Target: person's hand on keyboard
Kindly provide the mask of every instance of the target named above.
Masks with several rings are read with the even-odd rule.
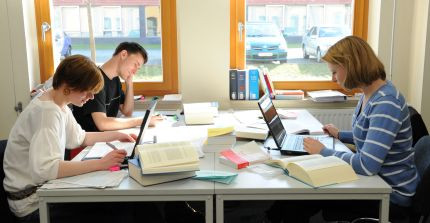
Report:
[[[314,139],[310,137],[307,137],[303,139],[303,144],[304,150],[305,150],[310,154],[319,154],[321,150],[325,147],[319,140]]]

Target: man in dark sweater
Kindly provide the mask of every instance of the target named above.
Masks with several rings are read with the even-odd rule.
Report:
[[[84,130],[89,131],[104,131],[122,129],[134,127],[140,125],[142,121],[142,117],[134,118],[117,118],[119,110],[124,116],[129,117],[132,115],[134,107],[133,81],[133,77],[143,64],[147,62],[148,58],[147,53],[143,47],[137,43],[133,42],[122,42],[117,47],[111,59],[110,59],[99,68],[104,77],[104,87],[98,94],[94,95],[94,99],[89,101],[82,107],[73,106],[73,115]],[[121,88],[120,77],[125,83],[126,88],[125,94]]]

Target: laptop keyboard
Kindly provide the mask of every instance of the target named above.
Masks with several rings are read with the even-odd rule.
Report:
[[[303,143],[303,139],[306,137],[312,138],[317,140],[321,142],[323,139],[327,139],[327,136],[308,136],[292,135],[288,135],[285,142],[284,141],[283,149],[285,149],[297,151],[304,151]]]

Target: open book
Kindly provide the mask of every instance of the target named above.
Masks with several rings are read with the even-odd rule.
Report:
[[[193,145],[189,142],[167,142],[165,143],[148,144],[138,145],[137,147],[140,163],[142,170],[142,174],[170,173],[175,172],[192,171],[199,170],[199,157],[196,150]]]
[[[357,180],[358,178],[351,166],[340,158],[333,156],[324,157],[318,154],[314,154],[312,155],[308,155],[291,157],[275,160],[266,160],[266,164],[279,167],[285,170],[289,176],[293,177],[313,187],[319,187],[339,183],[347,182]]]

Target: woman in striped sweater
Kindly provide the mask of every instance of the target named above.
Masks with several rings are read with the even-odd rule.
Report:
[[[366,42],[358,37],[350,36],[341,40],[331,47],[323,58],[327,63],[329,69],[332,73],[332,77],[339,85],[348,90],[356,88],[361,89],[363,94],[356,107],[352,122],[352,131],[340,131],[332,124],[325,125],[324,129],[327,133],[343,142],[354,144],[356,148],[356,153],[349,153],[337,151],[325,147],[319,142],[310,138],[304,139],[304,147],[311,154],[320,154],[324,156],[329,156],[333,155],[339,157],[351,165],[356,173],[363,175],[378,175],[388,183],[393,189],[390,198],[390,218],[395,214],[404,213],[411,203],[411,199],[415,192],[419,179],[414,161],[414,150],[412,146],[412,133],[408,107],[404,97],[387,78],[383,65]],[[334,207],[339,211],[351,208],[358,209],[355,201],[348,205],[342,202],[341,207]]]

